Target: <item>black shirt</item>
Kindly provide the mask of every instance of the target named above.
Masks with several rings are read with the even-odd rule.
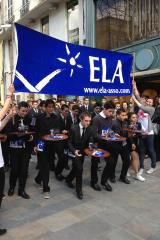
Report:
[[[37,117],[36,125],[35,130],[36,128],[37,138],[39,139],[43,136],[47,134],[50,134],[50,130],[53,129],[59,130],[60,132],[60,125],[59,118],[53,113],[49,116],[48,117],[46,113],[43,113]]]
[[[14,148],[21,148],[21,145],[24,149],[29,144],[28,140],[30,139],[30,135],[25,135],[21,136],[9,134],[10,133],[15,132],[19,132],[19,128],[21,124],[22,121],[24,125],[28,127],[27,131],[31,131],[32,129],[30,124],[31,122],[31,121],[27,114],[27,116],[23,118],[18,115],[20,114],[16,114],[14,117],[14,120],[13,118],[11,119],[10,120],[6,126],[6,132],[8,135],[8,140],[10,143],[10,147],[12,146]],[[19,147],[18,146],[19,144]]]
[[[101,140],[102,129],[107,128],[111,128],[112,126],[112,118],[110,117],[103,118],[105,117],[103,117],[99,114],[97,115],[93,118],[92,125],[93,128],[95,133],[96,140]]]
[[[123,129],[128,127],[128,125],[127,121],[120,121],[119,119],[115,119],[113,122],[112,126],[112,130],[116,133],[123,137],[128,137],[128,132]]]

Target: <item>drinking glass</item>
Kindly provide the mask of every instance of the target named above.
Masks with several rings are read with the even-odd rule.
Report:
[[[50,135],[53,136],[55,135],[55,130],[53,129],[50,130]]]

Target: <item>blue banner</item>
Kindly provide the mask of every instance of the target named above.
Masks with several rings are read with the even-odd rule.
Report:
[[[15,90],[19,92],[28,92],[50,94],[83,96],[86,95],[94,96],[98,95],[107,96],[120,96],[131,95],[131,86],[130,75],[133,57],[129,54],[120,53],[111,51],[107,51],[88,47],[71,44],[51,37],[18,24],[16,24],[16,28],[18,43],[18,57],[14,81]]]

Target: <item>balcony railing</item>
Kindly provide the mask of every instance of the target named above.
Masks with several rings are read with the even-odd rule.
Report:
[[[29,0],[26,4],[21,7],[20,11],[20,15],[21,17],[25,15],[29,10]]]
[[[12,16],[8,18],[5,22],[5,23],[10,24],[12,24],[14,22],[15,18],[15,16],[13,14]]]

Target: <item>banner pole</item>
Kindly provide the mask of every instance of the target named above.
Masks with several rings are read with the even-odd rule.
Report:
[[[12,52],[13,56],[12,60],[11,73],[11,84],[13,84],[13,79],[15,74],[15,70],[16,66],[14,66],[14,39],[16,39],[15,34],[15,28],[13,23],[11,27],[12,29],[11,28],[12,34]],[[13,112],[13,101],[12,104],[12,120],[13,126],[15,123],[15,118]]]
[[[133,66],[132,70],[133,68],[132,80],[134,83],[135,79],[135,57],[136,55],[134,51],[133,56]]]

